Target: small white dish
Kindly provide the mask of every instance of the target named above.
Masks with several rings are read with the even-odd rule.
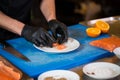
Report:
[[[40,50],[46,52],[55,54],[53,53],[64,53],[72,51],[78,48],[80,45],[79,41],[77,41],[77,40],[72,38],[68,38],[68,41],[62,45],[65,45],[67,47],[65,49],[59,50],[54,47],[50,48],[51,47],[37,47],[35,44],[34,47]]]
[[[120,60],[120,47],[118,47],[114,49],[113,52]]]
[[[120,66],[117,65],[112,63],[104,62],[93,62],[95,63],[90,63],[86,65],[83,67],[83,71],[87,76],[97,79],[110,79],[118,76],[119,74],[120,76]]]
[[[80,78],[78,74],[72,71],[66,70],[51,70],[46,72],[45,72],[38,76],[38,80],[47,80],[49,78],[53,78],[48,80],[51,80],[58,79],[65,78],[61,80],[80,80]]]

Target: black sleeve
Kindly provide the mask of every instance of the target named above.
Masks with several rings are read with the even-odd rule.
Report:
[[[1,10],[1,1],[0,3],[0,12]]]
[[[9,0],[0,0],[0,11],[5,12],[3,11],[7,11],[8,3],[9,5]]]

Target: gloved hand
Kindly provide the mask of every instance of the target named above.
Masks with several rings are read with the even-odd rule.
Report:
[[[49,26],[53,36],[56,40],[57,42],[61,44],[67,41],[68,39],[68,37],[67,26],[59,21],[55,20],[52,20],[48,22]]]
[[[27,40],[31,42],[37,46],[45,46],[52,47],[52,43],[53,44],[55,39],[44,29],[40,27],[39,28],[30,26],[29,25],[25,25],[22,31],[21,36],[22,36]]]

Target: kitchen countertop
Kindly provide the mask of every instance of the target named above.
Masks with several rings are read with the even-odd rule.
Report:
[[[78,75],[82,78],[79,80],[96,80],[98,79],[94,79],[87,76],[83,73],[82,69],[84,65],[83,66],[79,66],[71,69],[69,70],[76,72],[78,74],[80,74]],[[104,58],[93,62],[101,61],[99,62],[108,62],[116,64],[120,66],[120,59],[119,59],[115,56],[106,58]],[[120,75],[112,79],[106,79],[109,80],[120,80]]]
[[[82,70],[82,69],[84,65],[80,66],[70,69],[71,71],[75,72],[80,76],[80,80],[97,80],[99,79],[94,79],[85,75]],[[92,61],[95,62],[108,62],[116,64],[120,66],[120,58],[119,60],[116,56],[112,56],[112,57],[105,58],[97,60],[98,61]],[[105,79],[108,80],[120,80],[120,75],[112,79]],[[38,79],[33,79],[36,80]]]
[[[82,69],[85,64],[84,65],[75,67],[71,69],[69,69],[79,74],[81,78],[81,80],[96,80],[85,75],[82,71]],[[103,58],[99,60],[96,61],[110,62],[113,63],[120,65],[120,59],[119,59],[115,56],[110,56],[112,57]],[[25,74],[23,72],[23,76],[21,80],[33,80],[33,78],[31,78]],[[113,79],[109,79],[112,80],[120,80],[120,76],[117,77]],[[88,64],[88,63],[87,62],[87,64]],[[35,79],[34,78],[34,80],[35,80]]]
[[[120,24],[120,16],[112,16],[114,17],[109,17],[98,19],[90,20],[86,22],[84,21],[79,23],[85,25],[89,27],[95,26],[94,25],[94,23],[98,20],[102,20],[109,23],[111,28],[110,29],[109,34],[111,35],[115,35],[119,37],[120,37],[120,30],[119,32],[120,26],[119,27]],[[82,69],[84,65],[83,66],[79,66],[75,68],[72,68],[71,70],[79,74],[81,78],[80,80],[97,80],[92,78],[91,78],[85,75],[82,71]],[[120,59],[119,59],[115,56],[111,56],[113,57],[104,58],[96,61],[108,62],[116,64],[120,66]],[[111,80],[120,80],[120,75],[112,79],[108,79]]]

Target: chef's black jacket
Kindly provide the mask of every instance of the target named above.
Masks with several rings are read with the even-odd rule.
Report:
[[[1,11],[8,16],[9,16],[22,22],[26,24],[30,24],[31,20],[33,17],[34,20],[33,20],[32,21],[36,23],[33,25],[39,25],[41,22],[42,21],[42,23],[47,21],[46,20],[44,21],[45,18],[44,17],[39,8],[40,2],[40,0],[0,0],[0,11]],[[19,36],[15,34],[6,30],[0,28],[0,40],[4,40],[16,37],[17,37]],[[34,17],[38,18],[42,18],[42,20],[37,19],[35,19],[34,18]],[[36,21],[37,22],[33,21],[36,20]],[[39,17],[38,15],[39,13]]]

